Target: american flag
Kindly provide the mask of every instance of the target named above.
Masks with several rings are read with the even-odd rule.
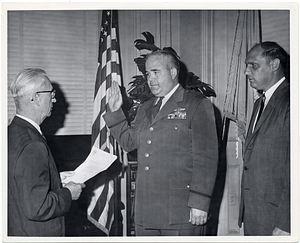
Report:
[[[107,112],[108,106],[108,100],[106,95],[107,89],[111,87],[112,81],[117,81],[121,87],[123,86],[121,76],[120,51],[118,39],[118,10],[102,10],[102,18],[99,43],[98,64],[97,74],[95,84],[93,117],[92,134],[92,145],[112,154],[116,154],[118,150],[118,147],[109,130],[106,126],[102,116]],[[95,186],[90,204],[87,210],[87,214],[88,220],[108,235],[114,220],[114,202],[115,198],[114,191],[114,181],[108,178],[107,173],[101,173]]]

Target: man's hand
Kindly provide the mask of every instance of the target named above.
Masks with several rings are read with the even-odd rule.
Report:
[[[108,92],[108,103],[110,111],[112,112],[116,111],[121,108],[121,107],[123,103],[122,95],[118,84],[115,80],[114,82],[113,80],[111,88],[109,88],[107,92]]]
[[[207,212],[197,209],[193,208],[192,208],[190,210],[190,218],[189,222],[194,225],[196,224],[197,225],[204,225],[207,221]]]
[[[73,171],[63,171],[65,172],[60,172],[60,176],[61,182],[67,178],[68,177],[70,177],[74,175],[76,173]]]
[[[275,228],[273,231],[272,235],[275,236],[290,236],[290,233],[284,231],[276,227]]]
[[[72,196],[72,200],[77,200],[80,196],[82,191],[82,188],[86,187],[85,186],[85,184],[83,183],[75,183],[71,181],[71,182],[68,183],[63,186],[67,188],[70,190]]]

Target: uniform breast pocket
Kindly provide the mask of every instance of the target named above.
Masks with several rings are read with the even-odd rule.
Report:
[[[190,142],[190,130],[184,119],[183,121],[180,120],[166,120],[165,124],[165,128],[162,132],[162,138],[163,145],[165,149],[175,151],[173,152],[180,151],[186,151],[187,147],[191,147]]]

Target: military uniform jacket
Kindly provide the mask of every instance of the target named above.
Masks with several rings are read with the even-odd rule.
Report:
[[[276,90],[273,94],[263,112],[252,134],[252,130],[254,121],[257,112],[253,112],[246,138],[244,150],[243,154],[244,158],[244,167],[241,190],[242,196],[239,222],[241,226],[243,220],[244,210],[248,210],[257,221],[252,224],[268,225],[265,234],[272,234],[273,229],[277,227],[285,231],[290,232],[290,91],[290,87],[287,81],[284,81]],[[254,106],[253,110],[258,111],[258,100]]]
[[[64,215],[70,208],[72,199],[70,191],[66,188],[62,188],[59,174],[49,148],[41,134],[28,122],[16,116],[8,128],[8,236],[62,236],[65,234]]]
[[[186,91],[180,86],[158,113],[154,120],[151,119],[151,109],[156,101],[156,97],[142,104],[139,108],[134,122],[129,126],[121,109],[112,113],[105,114],[104,118],[113,135],[126,152],[138,149],[138,168],[136,184],[135,207],[135,223],[146,228],[171,229],[175,228],[180,229],[192,227],[189,222],[190,208],[196,208],[208,212],[211,197],[215,181],[218,158],[218,148],[215,121],[213,107],[210,101],[199,92]]]

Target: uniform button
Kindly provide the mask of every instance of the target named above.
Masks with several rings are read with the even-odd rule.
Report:
[[[177,128],[179,127],[175,126],[175,130],[179,129]]]
[[[146,152],[145,157],[149,157],[150,156],[148,152],[147,154]]]
[[[246,166],[244,166],[244,170],[248,170],[249,168]]]
[[[147,144],[151,144],[153,142],[151,140],[147,140]]]
[[[152,127],[150,127],[149,130],[152,131],[155,129]]]
[[[145,171],[148,171],[150,169],[149,166],[145,166]]]
[[[187,188],[190,188],[190,185],[188,183]]]

